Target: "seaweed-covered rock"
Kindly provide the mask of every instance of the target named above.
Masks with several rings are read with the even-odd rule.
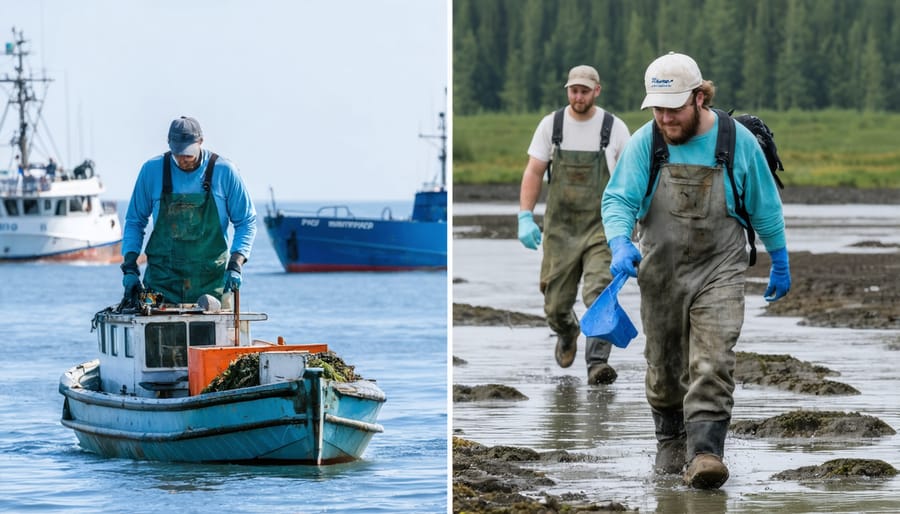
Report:
[[[817,466],[806,466],[791,470],[787,470],[773,475],[772,479],[787,480],[802,480],[819,479],[823,480],[851,478],[884,478],[896,476],[898,472],[896,468],[881,460],[865,459],[834,459]]]
[[[808,411],[800,410],[783,414],[761,421],[746,420],[733,423],[730,428],[735,435],[746,436],[781,438],[811,437],[824,438],[869,438],[896,434],[895,430],[880,419],[856,412],[848,413],[833,411]]]
[[[467,386],[454,384],[453,389],[453,402],[463,402],[489,400],[506,400],[517,401],[526,400],[529,398],[516,389],[502,384],[491,384],[471,386]]]
[[[861,394],[858,390],[849,385],[823,378],[827,376],[836,376],[841,374],[822,366],[799,360],[789,355],[782,355],[760,354],[748,352],[736,352],[735,380],[739,382],[771,386],[781,389],[805,394],[826,395],[854,395]]]
[[[453,303],[453,326],[496,326],[519,327],[546,327],[546,321],[544,317],[540,316],[482,306],[476,306],[459,303]]]
[[[209,385],[202,390],[200,394],[230,390],[259,385],[260,381],[259,364],[260,352],[243,354],[231,362],[225,370],[213,379]],[[333,351],[310,354],[306,364],[306,368],[322,368],[324,378],[340,382],[350,382],[363,379],[360,375],[355,374],[353,366],[347,364],[338,356]]]
[[[605,504],[589,503],[583,493],[568,493],[562,497],[541,492],[540,499],[524,495],[521,491],[536,491],[543,487],[551,486],[556,483],[539,472],[518,466],[516,462],[536,462],[545,456],[528,448],[504,446],[488,447],[472,441],[454,437],[452,442],[453,454],[453,513],[494,513],[539,514],[619,512],[629,510],[622,503],[611,501]]]

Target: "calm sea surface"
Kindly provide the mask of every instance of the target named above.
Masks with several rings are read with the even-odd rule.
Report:
[[[447,272],[304,274],[284,274],[261,221],[266,207],[259,204],[260,226],[251,260],[245,267],[241,299],[242,311],[266,312],[270,320],[254,324],[254,337],[270,340],[283,335],[287,343],[326,342],[364,377],[376,379],[388,398],[379,419],[386,432],[375,435],[360,462],[328,467],[175,464],[101,458],[80,448],[73,433],[59,423],[63,398],[58,392],[59,376],[68,368],[95,357],[97,343],[89,324],[94,313],[121,300],[121,273],[116,265],[0,264],[0,344],[4,350],[0,362],[0,512],[282,512],[447,512],[448,454],[447,429]],[[408,216],[411,204],[392,209],[395,216]],[[367,213],[365,206],[354,206],[356,215],[379,215]]]

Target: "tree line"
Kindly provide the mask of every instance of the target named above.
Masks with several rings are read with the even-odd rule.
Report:
[[[715,106],[743,111],[767,109],[778,110],[854,109],[860,111],[900,111],[900,0],[453,0],[453,101],[455,115],[495,112],[519,113],[551,110],[566,102],[564,87],[568,70],[577,64],[590,64],[598,70],[603,88],[599,104],[613,111],[637,111],[644,96],[644,73],[650,61],[670,50],[690,55],[698,62],[704,77],[717,85]]]

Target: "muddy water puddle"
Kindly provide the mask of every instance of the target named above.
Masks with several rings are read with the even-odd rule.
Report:
[[[725,458],[732,476],[720,492],[694,491],[683,487],[677,477],[658,478],[652,471],[655,449],[653,427],[644,395],[643,333],[625,349],[614,349],[610,360],[620,377],[610,386],[588,386],[583,358],[584,338],[579,339],[579,354],[572,368],[560,369],[552,358],[555,338],[547,328],[453,326],[453,355],[467,362],[453,367],[454,385],[501,384],[514,387],[529,398],[522,401],[484,401],[453,404],[453,427],[456,435],[487,445],[523,446],[539,451],[562,450],[590,457],[574,462],[533,464],[556,483],[540,489],[556,496],[582,492],[593,502],[617,501],[643,512],[900,512],[900,478],[825,482],[803,482],[772,479],[773,474],[838,458],[879,459],[900,468],[900,435],[861,440],[759,439],[727,437]],[[733,420],[759,420],[799,409],[854,412],[875,416],[900,431],[900,331],[821,328],[798,325],[799,318],[763,316],[764,300],[748,295],[746,320],[737,351],[788,355],[841,372],[835,379],[861,391],[852,396],[813,396],[756,385],[737,385]],[[523,249],[516,240],[455,239],[452,277],[454,302],[542,315],[542,299],[536,285],[541,254]],[[850,222],[828,224],[829,244],[823,241],[818,222],[831,218],[835,210],[786,206],[792,250],[859,251],[852,244],[865,239],[900,242],[900,209],[893,207],[869,220],[865,217],[874,210],[869,206]],[[635,281],[628,281],[618,299],[640,331],[639,294]],[[575,309],[580,315],[585,308],[578,302]]]

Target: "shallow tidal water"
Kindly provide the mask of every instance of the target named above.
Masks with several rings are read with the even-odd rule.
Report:
[[[900,469],[900,435],[865,440],[749,439],[727,436],[725,460],[732,476],[720,491],[697,491],[684,487],[677,476],[657,477],[653,472],[655,445],[652,422],[644,394],[644,340],[640,325],[638,288],[634,280],[628,280],[618,299],[637,327],[640,335],[625,349],[614,349],[610,361],[620,375],[610,386],[587,386],[583,336],[579,341],[579,353],[571,369],[558,368],[553,357],[555,338],[548,328],[475,327],[457,326],[452,328],[453,355],[468,362],[451,370],[454,385],[503,384],[516,388],[529,398],[521,402],[499,401],[453,404],[453,429],[457,435],[487,445],[527,446],[538,451],[561,450],[593,456],[588,462],[535,465],[557,484],[544,491],[556,495],[579,491],[595,502],[617,501],[642,512],[750,513],[865,512],[900,512],[900,478],[830,482],[777,481],[771,476],[784,470],[821,464],[835,458],[880,459]],[[858,330],[799,326],[799,318],[761,316],[766,302],[757,295],[747,297],[745,322],[737,350],[767,354],[787,354],[842,373],[833,379],[857,388],[860,396],[810,396],[757,385],[736,385],[733,420],[762,419],[799,409],[857,412],[879,418],[900,432],[900,330]],[[542,300],[537,284],[541,253],[527,250],[514,240],[455,239],[452,276],[463,281],[454,284],[452,301],[542,315]],[[900,209],[895,206],[786,206],[789,248],[794,251],[897,252],[896,248],[860,248],[851,245],[863,241],[900,242]],[[462,205],[454,213],[485,213],[476,205]],[[584,309],[579,300],[575,307],[580,316]],[[503,206],[504,212],[515,213],[515,207]]]

